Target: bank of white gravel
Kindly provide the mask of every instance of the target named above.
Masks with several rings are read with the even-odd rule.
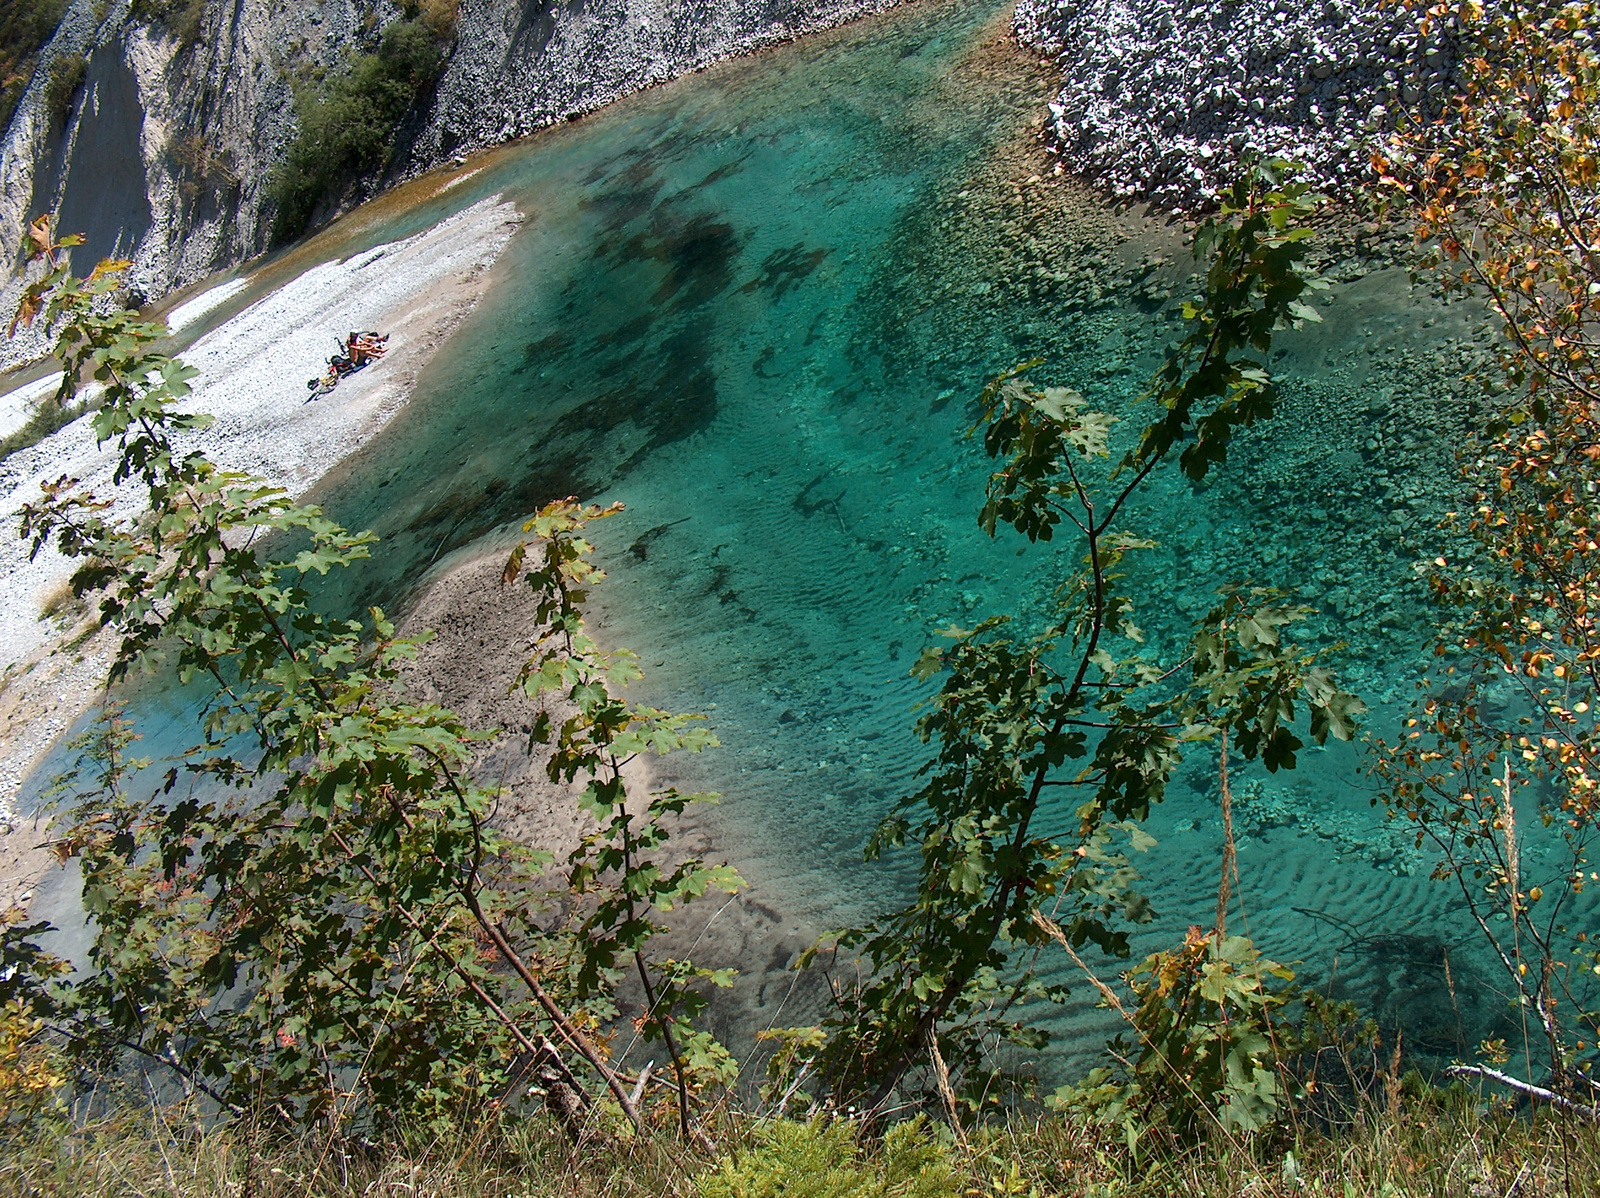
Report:
[[[1422,15],[1399,4],[1356,0],[1020,0],[1014,17],[1018,39],[1059,62],[1062,88],[1051,106],[1047,132],[1065,168],[1095,181],[1116,195],[1179,208],[1204,207],[1233,176],[1246,153],[1285,157],[1308,165],[1316,182],[1339,192],[1366,176],[1371,148],[1409,112],[1435,112],[1460,85],[1457,40],[1449,18],[1422,32]]]
[[[34,415],[40,405],[51,402],[59,389],[62,375],[60,371],[55,371],[30,382],[21,384],[0,395],[0,437],[7,436],[23,427]]]
[[[513,206],[494,196],[413,237],[312,267],[194,342],[181,356],[200,372],[187,408],[212,414],[215,423],[187,441],[227,468],[251,472],[298,495],[378,432],[408,399],[417,374],[440,342],[482,294],[486,274],[522,219]],[[0,463],[0,629],[0,669],[14,685],[18,665],[47,653],[59,630],[43,611],[71,573],[71,563],[49,550],[30,559],[26,545],[15,536],[23,505],[40,497],[40,484],[66,475],[111,495],[112,452],[96,445],[86,417]],[[32,730],[14,725],[0,749],[0,811],[30,761],[82,709],[80,678],[64,690]],[[320,374],[337,338],[352,329],[379,329],[389,334],[387,356],[312,403],[306,380]],[[125,514],[138,499],[122,487],[117,500]],[[81,671],[58,662],[53,668],[75,678]]]

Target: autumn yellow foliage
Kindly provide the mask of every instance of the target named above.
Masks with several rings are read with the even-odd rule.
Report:
[[[0,1009],[0,1121],[7,1122],[20,1115],[35,1110],[42,1099],[56,1091],[65,1081],[57,1054],[41,1038],[46,1022],[30,1014],[21,1000],[15,1000]]]
[[[1595,1070],[1600,957],[1589,934],[1599,873],[1588,852],[1600,823],[1600,467],[1600,64],[1593,41],[1600,10],[1594,2],[1490,9],[1472,1],[1425,10],[1465,53],[1466,89],[1438,120],[1416,120],[1373,158],[1384,191],[1413,221],[1447,292],[1485,300],[1502,325],[1500,373],[1485,383],[1477,431],[1461,459],[1473,500],[1461,519],[1474,547],[1455,560],[1437,557],[1432,582],[1444,612],[1432,691],[1398,743],[1382,747],[1391,807],[1440,852],[1442,866],[1501,963],[1516,1006],[1519,1041],[1450,1071],[1509,1086],[1537,1100],[1600,1117],[1600,1073]]]

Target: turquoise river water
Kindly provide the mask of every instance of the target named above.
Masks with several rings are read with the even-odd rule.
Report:
[[[598,529],[604,635],[639,650],[648,669],[644,698],[709,714],[724,747],[676,768],[678,781],[727,796],[712,818],[720,844],[767,897],[819,928],[865,916],[900,890],[910,863],[864,866],[860,846],[925,756],[910,727],[924,688],[907,668],[940,627],[1030,605],[1073,565],[1066,550],[981,534],[975,518],[988,468],[968,430],[972,399],[990,375],[1025,356],[1049,359],[1041,374],[1125,413],[1174,326],[1166,296],[1128,284],[1069,304],[1071,289],[1015,286],[970,250],[1004,222],[1014,191],[991,185],[1000,156],[1024,144],[1050,84],[994,44],[1006,16],[994,3],[925,3],[680,81],[487,157],[484,169],[442,196],[367,220],[363,240],[405,235],[489,194],[505,194],[530,218],[505,252],[486,297],[426,371],[407,410],[321,488],[320,499],[346,524],[377,529],[386,545],[344,599],[403,604],[426,566],[569,492],[628,509]],[[1338,659],[1380,732],[1397,718],[1430,640],[1414,564],[1433,550],[1429,511],[1449,493],[1453,394],[1440,379],[1471,356],[1475,330],[1389,270],[1343,280],[1321,326],[1288,341],[1275,361],[1288,395],[1286,416],[1244,439],[1230,467],[1206,488],[1162,481],[1132,522],[1161,543],[1138,577],[1151,644],[1169,646],[1224,581],[1293,584],[1317,610],[1304,635],[1322,645],[1347,642]],[[1446,889],[1373,807],[1359,747],[1307,751],[1294,774],[1236,773],[1247,928],[1268,951],[1407,1029],[1409,1042],[1449,1056],[1488,1032],[1499,1002]],[[1136,938],[1139,951],[1172,941],[1187,923],[1209,921],[1220,856],[1213,760],[1194,760],[1149,825],[1159,844],[1141,863],[1158,918]],[[1124,262],[1130,245],[1169,246],[1174,233],[1104,210],[1079,224],[1122,234],[1080,238],[1078,253]],[[1085,996],[1053,1021],[1069,1047],[1093,1045],[1106,1025]],[[1457,963],[1452,998],[1441,967],[1447,949]]]

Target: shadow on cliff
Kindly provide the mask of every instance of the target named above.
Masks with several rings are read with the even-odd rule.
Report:
[[[61,231],[84,235],[84,244],[72,253],[74,269],[83,274],[104,257],[130,257],[152,225],[146,168],[142,153],[144,113],[135,76],[126,63],[122,44],[114,43],[99,47],[90,58],[83,95],[76,121],[57,135],[58,142],[35,178],[29,209],[30,219],[48,211],[57,211]]]

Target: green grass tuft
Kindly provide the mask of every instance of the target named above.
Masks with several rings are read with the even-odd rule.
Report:
[[[208,1127],[193,1108],[136,1106],[78,1124],[63,1118],[6,1128],[0,1139],[0,1193],[97,1198],[138,1194],[177,1198],[249,1193],[254,1198],[350,1198],[384,1193],[459,1198],[1156,1198],[1499,1198],[1504,1194],[1578,1196],[1600,1194],[1600,1127],[1546,1111],[1520,1115],[1460,1088],[1428,1093],[1397,1108],[1375,1103],[1350,1112],[1348,1121],[1178,1147],[1128,1142],[1122,1132],[1054,1116],[972,1130],[970,1144],[958,1147],[944,1127],[918,1120],[892,1127],[882,1139],[864,1138],[850,1122],[724,1118],[715,1128],[719,1159],[698,1158],[674,1142],[669,1118],[657,1137],[629,1137],[618,1127],[599,1127],[577,1148],[543,1115],[515,1116],[443,1136],[431,1132],[374,1143],[356,1134],[313,1130],[290,1138],[248,1121]]]

